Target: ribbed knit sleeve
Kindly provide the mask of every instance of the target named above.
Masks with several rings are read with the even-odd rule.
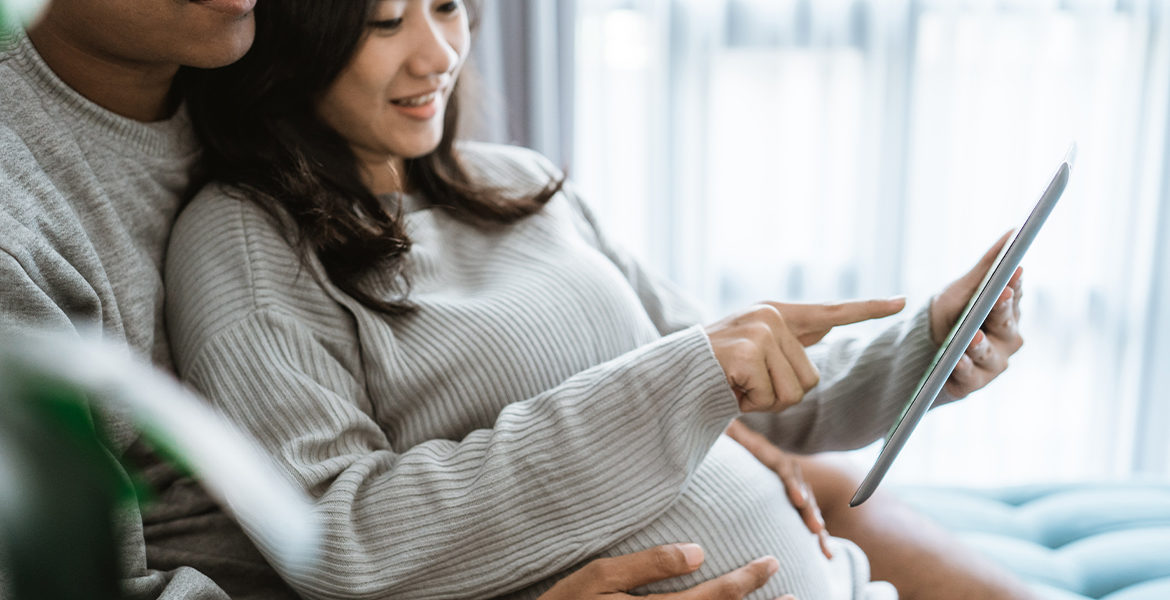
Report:
[[[785,449],[805,453],[859,448],[886,434],[915,389],[937,347],[929,338],[928,307],[924,307],[906,319],[897,320],[872,339],[844,339],[817,344],[805,350],[821,374],[821,381],[799,404],[777,415],[769,413],[744,415],[741,419]],[[621,271],[655,324],[663,334],[694,325],[702,316],[701,311],[673,284],[654,275],[621,247],[608,239],[586,203],[569,186],[567,193],[580,215],[585,234]],[[943,404],[953,399],[943,394],[938,403]]]
[[[456,439],[432,439],[397,451],[377,408],[397,402],[392,398],[371,398],[362,374],[363,344],[394,344],[393,337],[360,340],[365,322],[383,318],[336,302],[260,212],[232,198],[199,198],[176,225],[168,260],[168,321],[181,377],[257,438],[289,476],[315,497],[326,535],[320,569],[292,585],[307,598],[484,598],[517,590],[567,569],[646,526],[674,502],[738,408],[703,331],[692,327],[587,369],[540,394],[516,398],[496,413],[491,425]],[[433,348],[457,348],[461,339],[432,340]]]
[[[906,320],[894,323],[874,338],[866,340],[845,339],[819,344],[806,350],[821,374],[820,383],[797,405],[778,415],[758,414],[746,415],[741,419],[785,449],[806,453],[819,451],[856,449],[884,436],[900,414],[923,375],[937,348],[929,336],[929,308],[923,307]]]

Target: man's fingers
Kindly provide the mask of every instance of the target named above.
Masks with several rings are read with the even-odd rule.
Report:
[[[726,431],[729,436],[743,446],[760,462],[780,475],[782,480],[790,469],[786,466],[787,462],[783,460],[783,452],[765,437],[738,420],[733,420]]]
[[[684,591],[670,594],[652,595],[648,597],[660,600],[741,600],[749,594],[763,586],[779,569],[779,564],[776,558],[768,556],[756,560],[743,567]]]
[[[645,585],[693,572],[705,561],[703,551],[697,544],[669,544],[651,548],[640,552],[609,558],[594,560],[570,577],[581,576],[583,583],[592,585],[599,591],[609,593],[624,592]]]
[[[794,459],[769,442],[766,438],[737,420],[733,420],[725,432],[743,446],[758,460],[776,473],[782,482],[791,503],[798,511],[810,531],[818,536],[822,551],[831,560],[832,554],[828,544],[828,537],[823,516],[811,488],[804,479],[799,463]]]
[[[827,559],[832,560],[834,555],[833,554],[829,544],[829,535],[826,529],[822,529],[817,533],[820,546],[823,554]]]
[[[799,464],[793,461],[795,474],[790,479],[784,479],[789,492],[789,498],[793,505],[797,509],[810,532],[816,535],[823,554],[830,560],[833,556],[828,543],[829,537],[823,516],[815,497],[811,492],[809,486],[803,479]],[[794,485],[800,491],[794,496],[793,491]]]
[[[724,432],[731,437],[747,449],[761,462],[767,465],[769,464],[770,454],[773,447],[764,437],[737,419],[732,421]]]
[[[825,523],[818,504],[812,494],[806,493],[806,501],[799,509],[804,520],[811,533],[819,534],[825,530]],[[802,482],[802,486],[807,490],[807,485]]]
[[[794,507],[803,513],[809,505],[810,494],[807,487],[799,473],[799,466],[795,464],[795,472],[791,472],[785,473],[778,470],[776,471],[785,486],[790,502]],[[806,514],[806,522],[808,521]]]

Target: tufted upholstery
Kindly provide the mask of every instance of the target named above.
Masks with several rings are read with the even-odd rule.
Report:
[[[1033,584],[1046,597],[1055,600],[1170,600],[1170,484],[1160,483],[1037,485],[990,490],[918,487],[902,489],[899,493],[904,499],[979,550]]]

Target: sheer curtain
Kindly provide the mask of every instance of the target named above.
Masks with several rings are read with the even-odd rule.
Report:
[[[570,162],[573,120],[574,49],[576,0],[490,0],[476,3],[474,45],[463,83],[469,85],[472,99],[464,125],[473,138],[491,142],[516,144],[532,148],[542,153],[559,165],[567,166]]]
[[[907,294],[912,310],[972,265],[998,236],[1023,218],[1073,139],[1080,149],[1068,192],[1026,259],[1022,328],[1027,342],[1003,377],[970,399],[934,412],[907,447],[891,476],[895,480],[987,484],[1170,475],[1170,410],[1162,391],[1170,384],[1170,258],[1168,202],[1170,83],[1170,15],[1162,2],[1117,1],[767,0],[578,0],[576,10],[571,174],[613,235],[704,303],[713,316],[764,299],[814,301]]]

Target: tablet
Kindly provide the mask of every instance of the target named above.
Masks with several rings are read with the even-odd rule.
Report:
[[[890,431],[874,464],[850,501],[850,506],[856,507],[870,497],[890,467],[912,432],[932,405],[967,348],[991,311],[1032,242],[1066,187],[1075,154],[1075,144],[1069,149],[1048,186],[1027,218],[1008,240],[943,342],[895,424]]]

